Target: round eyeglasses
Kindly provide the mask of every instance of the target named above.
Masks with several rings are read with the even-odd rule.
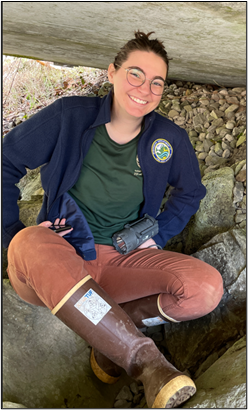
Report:
[[[129,84],[133,86],[138,87],[144,84],[147,79],[150,83],[150,86],[151,92],[155,95],[159,96],[163,94],[165,84],[164,80],[163,80],[159,78],[155,78],[152,80],[146,78],[145,74],[141,69],[132,67],[130,68],[125,68],[117,64],[114,64],[117,66],[124,69],[126,72],[126,77]]]

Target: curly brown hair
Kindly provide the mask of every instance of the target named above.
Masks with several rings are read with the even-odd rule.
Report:
[[[167,66],[167,74],[168,76],[169,64],[169,59],[163,43],[157,39],[149,39],[149,36],[154,33],[153,31],[146,34],[138,30],[134,32],[135,37],[127,42],[120,50],[116,56],[114,60],[114,64],[116,71],[128,58],[130,53],[137,50],[149,52],[153,52],[159,56],[163,59]]]

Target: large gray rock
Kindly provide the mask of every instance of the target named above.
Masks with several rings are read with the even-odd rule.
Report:
[[[123,386],[133,381],[124,372],[120,380],[114,385],[106,385],[97,379],[90,368],[89,361],[90,350],[87,343],[67,327],[46,308],[33,306],[21,300],[11,286],[8,280],[4,280],[3,287],[3,401],[17,402],[29,408],[108,408],[113,406],[116,395]]]
[[[238,341],[202,375],[196,380],[197,393],[182,407],[185,408],[217,408],[221,409],[226,408],[228,409],[233,408],[241,408],[245,409],[247,407],[246,398],[246,337],[244,337]]]
[[[207,368],[234,342],[240,337],[245,334],[246,322],[246,277],[245,273],[246,265],[246,234],[244,230],[238,229],[230,230],[232,231],[217,235],[208,242],[197,252],[193,256],[204,261],[219,270],[223,278],[224,284],[224,294],[220,303],[214,311],[204,317],[191,321],[165,325],[165,339],[163,343],[166,350],[168,359],[172,361],[180,370],[189,370],[191,374],[199,376]]]
[[[38,214],[40,210],[42,203],[42,198],[39,194],[36,199],[34,199],[27,201],[18,201],[19,211],[20,209],[20,219],[24,224],[26,226],[30,226],[37,225],[36,220]]]
[[[42,198],[41,194],[36,196],[32,195],[33,192],[28,189],[27,193],[24,189],[25,195],[29,195],[35,198],[30,200],[25,201],[25,200],[18,201],[18,203],[20,214],[20,219],[26,227],[27,226],[31,226],[36,225],[36,219],[41,207],[42,203]],[[7,250],[3,248],[2,257],[2,266],[3,278],[5,279],[9,278],[6,271],[8,263],[7,256]],[[35,187],[37,187],[36,185],[35,183]],[[30,186],[27,187],[30,188]]]
[[[27,174],[23,177],[17,185],[18,188],[20,189],[21,199],[22,200],[28,201],[32,199],[32,194],[33,196],[35,192],[41,188],[40,169],[41,168],[38,168],[34,170],[27,170]]]
[[[235,226],[235,217],[236,209],[233,202],[234,174],[234,169],[226,167],[225,168],[221,168],[208,173],[202,178],[202,182],[205,186],[207,190],[206,196],[201,201],[198,211],[192,217],[182,232],[169,240],[164,249],[168,250],[181,252],[187,254],[191,254],[199,249],[203,245],[213,237],[219,233],[227,231]]]
[[[138,28],[142,31],[155,31],[157,37],[164,41],[168,55],[174,59],[170,62],[169,78],[206,83],[218,84],[226,86],[244,86],[246,82],[246,2],[127,2],[3,2],[3,54],[27,57],[67,64],[87,66],[106,69],[113,60],[117,52]],[[230,55],[235,55],[235,63],[231,60]]]
[[[218,233],[225,232],[235,226],[234,216],[236,211],[233,201],[234,173],[232,169],[225,167],[212,172],[207,173],[202,179],[202,182],[205,186],[207,190],[207,194],[201,201],[199,209],[192,218],[188,227],[185,248],[185,253],[189,254],[197,250],[201,246]]]

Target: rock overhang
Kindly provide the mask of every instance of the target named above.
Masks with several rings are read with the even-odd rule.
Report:
[[[174,59],[170,62],[169,78],[205,83],[218,84],[222,86],[244,86],[246,82],[246,2],[3,2],[3,54],[19,56],[56,62],[62,64],[80,65],[106,69],[113,60],[120,47],[133,36],[134,31],[138,29],[145,32],[155,31],[155,36],[163,41],[169,57]]]

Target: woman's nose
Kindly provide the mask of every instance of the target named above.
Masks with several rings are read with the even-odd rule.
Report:
[[[151,91],[150,82],[147,78],[145,81],[139,88],[143,93],[149,94]]]

